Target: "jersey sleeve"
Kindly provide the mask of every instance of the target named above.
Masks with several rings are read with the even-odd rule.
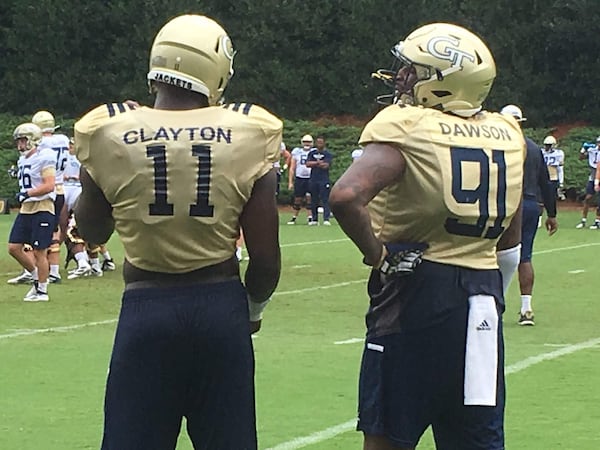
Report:
[[[40,172],[43,177],[55,176],[56,170],[56,156],[54,152],[49,148],[44,148],[39,152],[40,160]]]
[[[283,127],[283,122],[265,109],[257,105],[249,104],[248,111],[248,117],[252,122],[260,127],[262,131],[264,139],[264,162],[256,175],[256,180],[265,175],[272,167],[275,162],[279,161],[281,152],[282,133]]]
[[[75,149],[78,160],[84,165],[89,158],[89,146],[91,138],[96,130],[103,126],[109,120],[118,115],[134,109],[133,107],[122,103],[107,103],[99,106],[90,111],[75,123]]]

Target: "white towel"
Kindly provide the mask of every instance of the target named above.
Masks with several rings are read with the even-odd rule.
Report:
[[[495,406],[496,402],[498,355],[498,315],[494,297],[487,295],[476,295],[469,297],[469,309],[466,344],[464,390],[464,405]]]

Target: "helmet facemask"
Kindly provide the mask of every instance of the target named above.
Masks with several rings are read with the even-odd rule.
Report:
[[[381,95],[377,97],[377,103],[386,105],[393,104],[401,104],[414,105],[418,104],[415,99],[415,87],[419,82],[430,80],[435,78],[439,81],[443,80],[442,71],[434,67],[414,62],[402,54],[402,41],[391,49],[394,58],[390,69],[380,69],[373,73],[371,77],[381,80],[387,86],[393,89],[393,93]]]

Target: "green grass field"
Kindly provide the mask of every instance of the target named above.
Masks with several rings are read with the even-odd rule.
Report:
[[[301,214],[298,226],[286,226],[287,211],[280,217],[283,271],[280,283],[263,321],[263,328],[254,340],[256,356],[257,412],[260,448],[269,450],[318,449],[361,449],[362,436],[353,429],[356,412],[357,382],[366,307],[365,281],[368,272],[358,253],[333,220],[333,227],[307,227]],[[515,324],[520,304],[516,280],[511,286],[505,316],[507,390],[506,437],[507,449],[550,449],[595,450],[600,448],[600,311],[598,289],[598,256],[600,249],[600,232],[574,229],[579,213],[575,211],[561,211],[558,217],[561,228],[551,239],[541,229],[535,244],[536,281],[533,300],[537,326],[522,328]],[[0,254],[0,444],[1,450],[70,450],[99,448],[102,429],[103,392],[122,287],[120,271],[107,273],[101,278],[87,278],[50,286],[51,302],[32,305],[21,301],[28,287],[7,285],[4,281],[20,272],[16,264],[5,251]],[[6,242],[14,215],[0,216],[0,233]],[[114,235],[109,246],[116,261],[122,261],[122,248]],[[181,450],[193,448],[183,432],[177,448]],[[434,449],[429,433],[423,439],[418,449]]]

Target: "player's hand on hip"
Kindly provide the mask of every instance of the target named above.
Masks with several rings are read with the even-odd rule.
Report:
[[[391,277],[411,275],[422,261],[422,257],[425,251],[428,247],[428,244],[420,242],[403,242],[401,243],[388,243],[384,244],[386,254],[379,269],[379,270],[386,279]]]

